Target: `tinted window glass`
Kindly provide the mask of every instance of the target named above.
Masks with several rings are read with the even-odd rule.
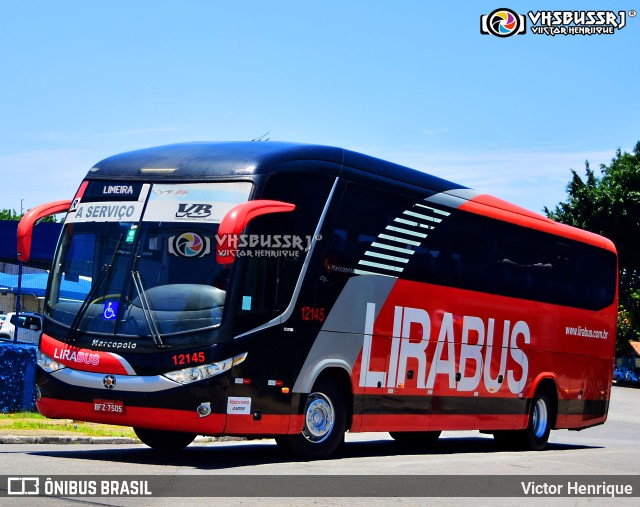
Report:
[[[243,272],[240,288],[236,332],[243,332],[268,321],[285,310],[290,302],[311,242],[334,180],[322,175],[292,172],[275,173],[269,177],[259,198],[288,202],[296,205],[295,211],[259,216],[248,225],[246,239],[249,243],[240,252]]]
[[[323,264],[326,281],[338,280],[353,274],[381,274],[398,277],[405,269],[414,251],[431,230],[427,223],[417,222],[415,218],[407,213],[413,209],[414,201],[406,197],[350,183],[343,194],[333,227],[330,231]]]
[[[497,220],[350,183],[344,194],[326,252],[320,286],[325,287],[355,274],[379,274],[511,297],[595,310],[613,304],[616,286],[616,259],[614,254],[585,244]]]

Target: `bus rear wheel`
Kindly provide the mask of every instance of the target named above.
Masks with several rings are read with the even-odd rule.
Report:
[[[156,450],[165,452],[172,451],[178,451],[188,446],[195,439],[196,435],[191,433],[187,433],[161,430],[156,430],[140,428],[133,428],[136,435],[146,445]]]
[[[298,456],[307,459],[321,459],[328,458],[343,444],[346,427],[346,416],[344,395],[333,381],[326,379],[320,381],[309,394],[306,401],[304,412],[304,425],[301,433],[292,435],[283,435],[276,437],[276,441],[280,448],[288,452],[292,452]]]
[[[500,431],[494,433],[494,441],[501,447],[540,451],[545,449],[549,438],[552,424],[554,419],[555,409],[552,397],[545,389],[536,393],[530,406],[528,424],[526,429],[517,431]]]

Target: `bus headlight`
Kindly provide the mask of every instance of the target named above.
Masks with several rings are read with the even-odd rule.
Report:
[[[186,384],[206,379],[223,373],[231,369],[231,367],[244,361],[247,357],[247,353],[243,353],[232,358],[226,359],[222,361],[200,365],[164,373],[163,376],[175,382],[182,384]]]
[[[45,355],[38,349],[37,354],[37,363],[40,368],[49,373],[51,373],[59,370],[65,368],[65,366],[53,359]]]

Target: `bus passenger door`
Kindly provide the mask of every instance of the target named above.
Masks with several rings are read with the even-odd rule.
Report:
[[[389,364],[389,337],[378,327],[374,325],[374,317],[375,305],[368,303],[367,308],[360,364],[360,371],[356,373],[356,378],[359,388],[354,393],[354,413],[358,416],[353,420],[356,431],[388,431],[391,415],[389,411],[389,394],[393,389],[387,387],[389,380],[388,368]]]

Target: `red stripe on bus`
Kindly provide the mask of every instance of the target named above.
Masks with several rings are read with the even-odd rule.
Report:
[[[56,360],[59,363],[77,370],[99,373],[105,373],[127,375],[136,374],[125,359],[118,355],[110,352],[98,351],[82,348],[61,342],[43,333],[40,345],[40,349],[44,355]]]
[[[615,253],[616,249],[613,242],[596,234],[555,222],[546,217],[486,194],[482,194],[473,198],[460,206],[459,209],[481,215],[529,228],[583,242]]]
[[[37,403],[38,411],[43,415],[50,418],[59,418],[79,420],[106,424],[195,433],[201,435],[219,435],[223,433],[226,415],[213,413],[206,417],[200,417],[195,410],[191,411],[157,408],[125,406],[123,414],[110,414],[95,411],[93,403],[47,398],[42,397]]]
[[[256,420],[252,414],[245,415],[228,415],[225,428],[225,434],[234,435],[270,435],[292,433],[298,433],[302,430],[303,424],[303,415],[275,414],[261,414],[260,419]]]
[[[527,424],[527,415],[512,415],[508,414],[492,415],[456,414],[440,414],[436,416],[411,414],[378,414],[376,415],[361,415],[354,417],[354,431],[363,432],[415,431],[422,431],[496,429],[524,429]]]

